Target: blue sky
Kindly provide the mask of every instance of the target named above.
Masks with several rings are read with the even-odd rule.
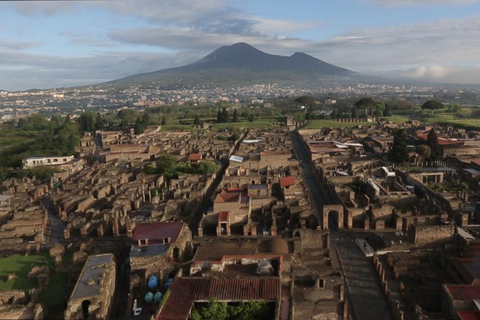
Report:
[[[109,1],[0,1],[0,89],[17,90],[91,84],[119,78],[136,73],[152,71],[193,62],[221,46],[241,42],[246,42],[268,53],[290,55],[299,50],[328,62],[362,73],[459,83],[480,83],[480,0],[340,0],[336,1],[306,0],[248,0],[240,1],[218,0],[113,0]]]

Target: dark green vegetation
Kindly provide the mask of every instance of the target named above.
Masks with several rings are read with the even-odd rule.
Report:
[[[71,155],[75,153],[75,149],[79,144],[81,137],[78,123],[70,121],[68,118],[62,118],[54,115],[51,120],[47,120],[42,114],[35,114],[24,119],[20,119],[17,123],[13,122],[6,123],[1,126],[2,138],[3,143],[0,146],[0,182],[10,176],[18,177],[33,176],[42,179],[49,178],[54,171],[50,168],[40,167],[30,170],[19,170],[22,165],[22,160],[31,156],[54,156]],[[6,169],[11,167],[11,171]]]
[[[191,318],[194,320],[248,320],[257,319],[268,320],[273,319],[275,314],[274,309],[274,304],[269,303],[262,301],[250,301],[245,303],[231,304],[224,303],[222,302],[212,301],[209,303],[196,305],[192,312]]]
[[[214,173],[218,170],[220,166],[213,162],[209,161],[204,161],[191,165],[187,162],[181,162],[177,160],[175,156],[166,154],[167,155],[163,155],[156,161],[155,166],[148,166],[145,171],[149,174],[162,174],[168,179],[173,179],[178,178],[179,175],[183,173],[209,175]]]
[[[402,164],[408,161],[409,157],[407,146],[407,140],[405,131],[402,129],[397,129],[394,134],[394,138],[393,145],[391,149],[388,154],[388,160],[394,163],[398,164]]]
[[[52,271],[54,267],[53,260],[48,254],[42,254],[25,256],[23,255],[16,254],[8,257],[0,259],[0,290],[18,289],[27,291],[37,286],[37,278],[28,278],[28,274],[31,270],[33,266],[48,266]],[[15,278],[8,280],[9,274],[15,274]]]

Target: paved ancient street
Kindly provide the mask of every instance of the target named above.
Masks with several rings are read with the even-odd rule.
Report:
[[[348,231],[340,231],[338,232],[331,232],[331,251],[339,255],[334,255],[332,263],[335,267],[341,267],[346,283],[347,289],[347,295],[350,305],[353,318],[357,320],[369,320],[374,319],[389,320],[393,319],[385,297],[382,291],[380,282],[374,268],[371,258],[366,258],[363,253],[354,242],[353,238],[349,236]],[[313,199],[312,208],[317,210],[317,214],[322,211],[325,200],[321,187],[313,174],[310,159],[302,143],[299,135],[295,133],[291,133],[292,144],[296,154],[303,164],[304,179],[307,183],[311,193],[311,199]],[[322,225],[321,215],[318,215],[320,225]]]

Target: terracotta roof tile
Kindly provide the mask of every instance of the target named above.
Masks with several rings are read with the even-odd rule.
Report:
[[[280,179],[280,186],[283,188],[288,187],[294,185],[295,185],[295,178],[293,176],[289,176]]]
[[[136,241],[144,239],[149,239],[153,244],[157,240],[161,240],[168,237],[171,239],[171,243],[175,243],[185,223],[181,222],[159,222],[157,223],[143,223],[137,224],[134,231],[133,240]]]

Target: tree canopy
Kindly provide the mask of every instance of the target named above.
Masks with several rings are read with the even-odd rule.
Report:
[[[442,156],[442,150],[438,142],[438,137],[433,127],[429,132],[428,135],[427,140],[427,144],[430,148],[430,156],[428,160],[430,161],[434,161],[439,160]]]
[[[192,313],[192,320],[240,320],[263,319],[272,319],[274,316],[274,309],[271,304],[264,301],[256,301],[242,302],[237,305],[232,305],[222,302],[212,301],[204,306],[199,306],[194,309]]]
[[[432,110],[436,110],[444,108],[443,104],[440,101],[436,100],[428,100],[420,107],[423,109]]]
[[[397,129],[394,134],[394,139],[392,147],[388,154],[388,160],[394,163],[398,164],[402,164],[408,161],[409,157],[407,146],[407,140],[405,132],[403,129]]]
[[[295,99],[295,102],[307,107],[312,106],[315,104],[315,101],[313,97],[311,96],[302,96]]]

